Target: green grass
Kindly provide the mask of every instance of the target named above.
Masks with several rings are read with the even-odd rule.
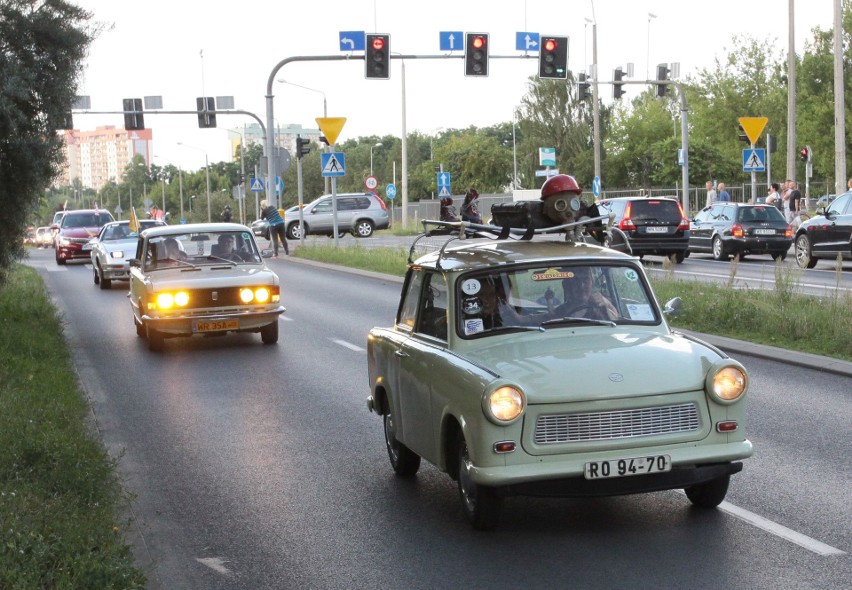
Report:
[[[685,329],[852,361],[852,295],[838,294],[822,298],[797,294],[801,270],[785,268],[778,263],[775,270],[776,291],[733,289],[738,264],[732,260],[730,280],[725,284],[676,279],[671,269],[664,273],[648,273],[659,301],[664,302],[674,297],[682,297],[684,305],[680,317],[668,319],[672,326]],[[295,256],[403,277],[407,267],[408,248],[366,248],[356,245],[342,247],[309,245],[295,250]]]
[[[15,265],[0,296],[0,482],[0,589],[62,588],[144,588],[145,576],[135,568],[131,551],[123,536],[127,524],[117,517],[126,502],[114,466],[87,420],[90,412],[84,394],[80,391],[62,333],[61,323],[38,274],[25,266]]]

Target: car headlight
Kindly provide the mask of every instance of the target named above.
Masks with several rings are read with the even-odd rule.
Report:
[[[189,302],[189,296],[187,292],[182,291],[175,293],[165,292],[157,294],[154,301],[154,305],[156,309],[165,310],[170,309],[175,306],[180,307],[185,307]]]
[[[65,237],[60,237],[59,240],[60,245],[65,246],[66,246],[70,245],[71,241],[69,238]]]
[[[502,425],[506,425],[518,419],[524,411],[526,403],[525,396],[521,390],[512,386],[505,385],[499,387],[486,396],[485,403],[486,414],[495,424]]]
[[[245,288],[240,290],[240,299],[246,304],[254,302],[259,303],[265,303],[269,302],[272,295],[270,289],[266,287],[259,287],[255,288]]]
[[[744,368],[738,364],[732,364],[731,359],[727,359],[724,365],[715,366],[708,372],[705,385],[707,392],[720,403],[725,404],[730,404],[735,402],[741,398],[746,392],[748,385],[748,377]]]
[[[124,255],[123,251],[114,251],[110,253],[111,257],[114,258],[120,259],[124,257]]]

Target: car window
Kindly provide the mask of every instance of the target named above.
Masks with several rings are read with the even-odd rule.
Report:
[[[332,199],[327,199],[316,204],[313,208],[311,212],[314,213],[328,213],[332,212]]]
[[[371,206],[371,201],[369,197],[363,196],[365,197],[357,197],[356,202],[355,208],[360,209],[367,209]]]
[[[356,206],[355,200],[351,198],[339,198],[337,203],[339,211],[343,211],[354,210]]]
[[[848,209],[847,205],[852,201],[852,193],[847,193],[835,199],[826,209],[826,215],[842,215]]]
[[[417,312],[420,293],[422,282],[422,271],[416,270],[411,270],[409,274],[406,286],[405,294],[401,301],[398,313],[397,324],[402,327],[413,329]]]
[[[447,325],[448,291],[446,280],[443,275],[437,272],[430,272],[425,277],[417,318],[417,327],[415,331],[444,340],[447,340]]]
[[[189,268],[212,265],[217,267],[225,265],[236,266],[244,264],[258,264],[263,262],[249,231],[231,231],[189,232],[152,237],[148,240],[144,255],[146,268],[155,270],[179,267]]]
[[[631,201],[631,218],[634,222],[649,221],[654,221],[680,223],[681,219],[680,210],[677,203],[671,200],[651,199]]]

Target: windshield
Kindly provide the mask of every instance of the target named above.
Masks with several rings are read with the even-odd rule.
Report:
[[[457,283],[457,329],[460,336],[467,338],[508,330],[552,329],[565,325],[611,325],[631,323],[657,324],[659,320],[653,297],[643,275],[632,265],[574,265],[541,266],[473,273],[459,279]]]
[[[262,259],[250,232],[244,231],[213,231],[209,232],[197,232],[177,233],[166,236],[151,237],[148,241],[145,253],[145,268],[151,270],[180,267],[185,268],[195,268],[208,265],[227,266],[236,266],[248,264],[260,264]]]

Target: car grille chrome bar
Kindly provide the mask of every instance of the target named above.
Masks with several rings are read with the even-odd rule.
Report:
[[[540,415],[536,421],[534,442],[541,445],[577,442],[621,439],[695,431],[699,428],[698,409],[694,403],[685,403],[676,405],[629,410],[568,414]]]

